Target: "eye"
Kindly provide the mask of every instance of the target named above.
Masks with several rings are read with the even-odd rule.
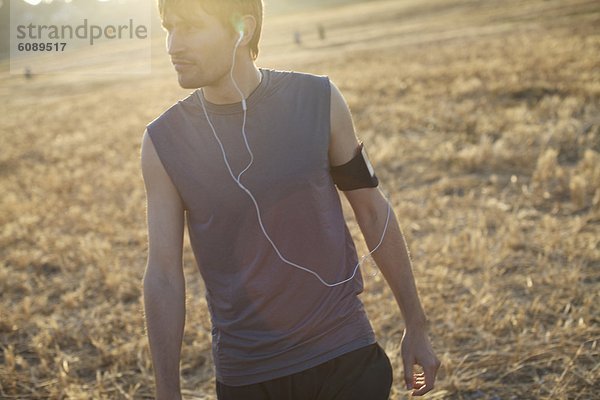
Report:
[[[174,24],[170,23],[165,23],[161,24],[163,30],[170,34],[174,29],[180,32],[186,34],[193,33],[203,28],[203,24],[200,22],[182,21]]]
[[[192,30],[193,28],[193,26],[191,24],[187,23],[182,23],[179,25],[179,29],[184,32],[188,32]]]
[[[193,22],[184,22],[179,25],[180,30],[184,32],[188,33],[197,31],[202,29],[202,27],[200,23],[196,22],[192,23]]]

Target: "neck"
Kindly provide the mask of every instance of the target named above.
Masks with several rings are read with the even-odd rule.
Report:
[[[246,98],[257,88],[261,81],[262,76],[260,71],[251,58],[247,57],[241,57],[239,53],[235,61],[235,65],[233,75],[237,85]],[[202,88],[203,93],[206,100],[214,104],[229,104],[241,102],[240,94],[236,89],[231,79],[229,70],[225,75],[215,83]]]

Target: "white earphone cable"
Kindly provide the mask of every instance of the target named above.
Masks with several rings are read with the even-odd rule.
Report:
[[[341,281],[333,283],[328,283],[316,272],[291,261],[283,256],[267,232],[263,224],[259,206],[255,198],[249,189],[240,182],[241,176],[249,169],[253,162],[254,158],[248,142],[245,130],[247,113],[246,101],[243,93],[238,86],[233,76],[233,71],[235,63],[235,56],[239,45],[243,37],[241,33],[235,46],[230,76],[235,87],[242,99],[243,116],[242,133],[246,147],[251,157],[250,163],[244,168],[236,178],[229,163],[223,144],[219,138],[208,114],[203,97],[203,92],[199,91],[196,92],[199,98],[207,121],[212,131],[213,135],[219,144],[225,164],[230,175],[237,185],[249,196],[255,207],[259,224],[264,235],[280,259],[285,263],[313,275],[324,285],[328,287],[333,287],[348,282],[354,278],[359,267],[365,258],[369,256],[378,249],[383,242],[389,222],[391,213],[391,204],[385,195],[388,207],[386,220],[382,235],[377,245],[366,255],[362,257],[356,265],[351,276]]]
[[[233,53],[232,64],[230,71],[230,77],[233,84],[235,88],[239,94],[242,100],[242,106],[244,115],[243,120],[242,131],[246,147],[250,155],[250,161],[248,165],[241,171],[237,178],[238,182],[242,175],[242,174],[248,170],[252,164],[254,159],[253,154],[249,146],[245,133],[245,128],[247,112],[247,106],[244,94],[239,87],[236,82],[233,75],[237,50],[243,38],[243,31],[239,34],[239,38],[236,43],[235,48]]]

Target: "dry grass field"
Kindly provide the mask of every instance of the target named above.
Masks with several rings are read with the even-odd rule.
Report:
[[[526,0],[484,1],[462,0],[398,0],[349,5],[328,10],[267,18],[260,65],[329,75],[344,93],[352,109],[358,134],[366,144],[385,191],[389,194],[411,249],[419,291],[432,323],[431,337],[442,363],[437,386],[428,399],[599,399],[600,385],[600,3],[593,0]],[[145,195],[139,162],[140,142],[145,125],[189,91],[181,89],[157,38],[150,75],[73,77],[68,75],[37,76],[30,81],[2,72],[0,85],[0,399],[149,399],[153,393],[153,375],[145,334],[141,297],[141,281],[146,261]],[[186,234],[184,259],[187,284],[187,319],[181,366],[183,392],[186,399],[215,399],[210,344],[210,325],[203,290]],[[409,398],[404,390],[399,349],[403,323],[390,291],[372,266],[366,266],[363,299],[379,339],[396,368],[392,399]],[[348,213],[348,221],[362,255],[365,248],[356,224]],[[315,30],[317,21],[327,28],[327,40],[320,41]],[[118,51],[110,62],[127,67],[127,56]],[[302,31],[303,47],[293,45],[292,29]]]

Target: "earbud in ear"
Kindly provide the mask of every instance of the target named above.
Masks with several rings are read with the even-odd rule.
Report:
[[[236,31],[239,35],[239,39],[241,40],[244,36],[244,24],[242,19],[241,18],[237,18],[234,23],[234,26]]]

